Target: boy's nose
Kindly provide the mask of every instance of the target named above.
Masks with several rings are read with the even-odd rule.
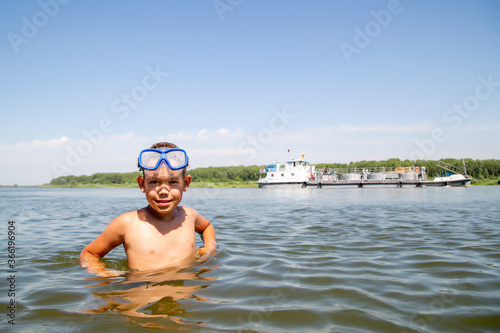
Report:
[[[159,194],[168,194],[169,192],[169,190],[168,185],[164,184],[160,185],[160,187],[158,191]]]

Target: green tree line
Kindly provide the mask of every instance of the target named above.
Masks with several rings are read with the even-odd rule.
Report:
[[[128,173],[97,173],[89,176],[85,175],[77,176],[72,175],[68,176],[63,176],[50,180],[52,181],[48,184],[52,186],[77,187],[84,184],[86,186],[91,185],[100,185],[104,186],[123,185],[131,185],[136,184],[136,176],[143,174],[139,172],[130,172]]]
[[[463,170],[463,163],[461,159],[422,160],[412,161],[393,158],[388,160],[378,161],[361,161],[346,163],[322,163],[316,164],[316,169],[323,168],[340,169],[367,168],[384,167],[388,169],[397,167],[412,166],[426,167],[428,177],[431,178],[441,175],[442,169],[437,166],[442,161]],[[229,182],[254,182],[258,180],[260,176],[260,166],[254,165],[248,166],[212,167],[191,169],[187,172],[192,178],[193,183],[200,182],[231,183]],[[97,173],[90,176],[64,176],[53,179],[49,185],[52,186],[71,187],[86,186],[136,186],[136,176],[143,174],[140,172],[130,172],[128,173]],[[491,159],[485,160],[464,159],[468,175],[480,181],[487,179],[495,179],[500,177],[500,160]]]
[[[191,175],[193,182],[200,181],[210,181],[214,182],[219,181],[225,182],[230,181],[257,181],[260,176],[260,167],[255,165],[251,166],[241,166],[219,167],[195,168],[197,169],[188,170],[188,174]]]
[[[255,165],[253,166],[213,167],[190,169],[186,173],[192,176],[192,182],[198,182],[202,181],[211,182],[240,182],[257,181],[260,175],[259,173],[260,167]],[[143,172],[130,172],[128,173],[97,173],[90,176],[85,175],[79,176],[63,176],[51,180],[50,186],[70,187],[87,186],[116,186],[120,185],[124,186],[128,185],[133,186],[136,184],[136,177]]]

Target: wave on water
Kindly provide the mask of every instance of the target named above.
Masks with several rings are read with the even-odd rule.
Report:
[[[112,250],[104,260],[108,268],[124,272],[117,277],[95,277],[79,266],[78,257],[83,247],[96,237],[115,216],[144,204],[144,199],[131,190],[19,190],[1,190],[3,214],[17,221],[19,234],[18,261],[17,319],[16,332],[95,332],[110,331],[131,332],[157,330],[215,332],[496,332],[500,326],[500,225],[499,188],[474,187],[461,189],[375,189],[315,190],[203,189],[190,199],[188,190],[184,201],[187,206],[192,206],[215,225],[219,247],[217,254],[208,259],[196,260],[179,267],[145,272],[129,271],[122,247]],[[0,289],[8,290],[7,279],[0,279]],[[13,209],[21,203],[24,210]]]

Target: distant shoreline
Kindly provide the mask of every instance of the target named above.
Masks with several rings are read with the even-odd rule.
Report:
[[[95,184],[79,184],[75,186],[52,185],[46,184],[41,185],[11,186],[0,185],[0,189],[4,188],[7,189],[41,188],[51,189],[55,189],[59,188],[64,189],[74,188],[81,189],[109,189],[132,188],[138,188],[138,185],[130,184],[111,184],[107,185]],[[213,182],[209,182],[201,181],[199,182],[192,182],[189,188],[258,188],[258,183],[244,182],[223,183]],[[496,186],[500,185],[497,179],[491,179],[489,180],[485,180],[481,182],[477,181],[472,183],[471,186]]]
[[[396,157],[383,161],[362,161],[346,163],[324,163],[316,164],[316,168],[323,169],[332,169],[347,168],[360,170],[364,168],[392,168],[404,166],[426,165],[427,178],[438,177],[442,174],[439,165],[440,160],[461,170],[466,163],[467,167],[466,173],[472,178],[471,185],[500,185],[500,160],[478,160],[466,159],[462,160],[452,159],[410,161],[406,160],[402,161]],[[263,167],[255,165],[248,166],[207,167],[191,169],[187,171],[192,178],[190,187],[195,188],[257,188]],[[0,186],[0,188],[25,188],[29,187],[44,188],[138,188],[136,178],[143,174],[138,171],[121,173],[116,172],[104,173],[97,173],[90,175],[76,175],[63,176],[53,179],[47,184],[28,186]]]
[[[107,189],[118,188],[138,188],[138,184],[78,184],[73,186],[44,184],[42,185],[0,185],[0,188],[10,188],[14,189],[19,188],[46,188],[50,189],[59,188],[103,188]],[[216,182],[201,181],[197,182],[191,182],[189,188],[258,188],[258,184],[257,181],[253,182],[247,181],[236,181],[227,183],[225,182]]]

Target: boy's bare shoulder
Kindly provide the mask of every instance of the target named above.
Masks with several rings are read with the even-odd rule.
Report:
[[[137,210],[136,210],[124,213],[120,215],[115,219],[117,219],[125,221],[129,221],[136,220],[141,210],[141,209]]]
[[[184,206],[179,206],[177,207],[184,211],[186,215],[191,216],[196,216],[200,214],[194,209],[190,207]]]
[[[183,208],[186,215],[189,220],[194,222],[195,226],[197,232],[201,232],[211,224],[208,219],[207,219],[197,212],[195,209],[188,207],[182,206],[182,210]]]
[[[122,226],[127,225],[136,221],[139,219],[140,211],[141,210],[134,210],[136,211],[132,211],[125,213],[124,213],[116,217],[111,223],[113,224]]]

